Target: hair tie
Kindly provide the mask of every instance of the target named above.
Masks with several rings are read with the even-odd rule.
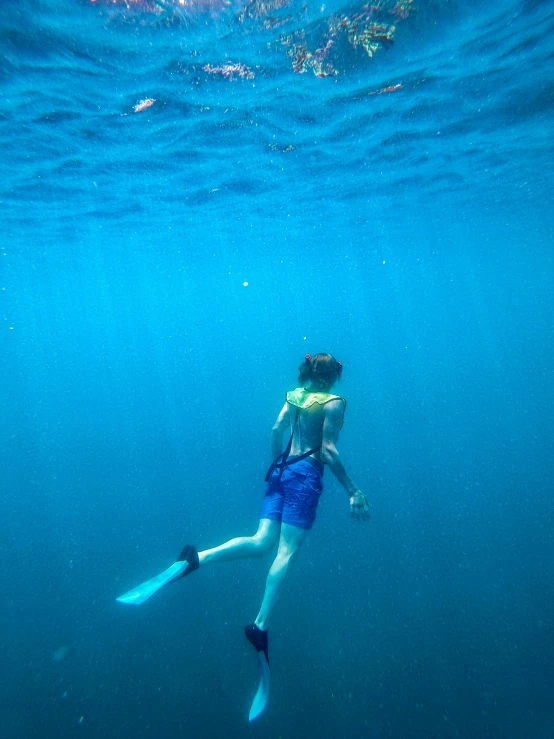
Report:
[[[305,360],[309,362],[311,361],[311,357],[309,353],[305,355]]]

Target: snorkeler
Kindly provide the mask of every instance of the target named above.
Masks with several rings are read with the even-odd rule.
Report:
[[[272,450],[274,460],[266,476],[267,487],[261,510],[259,526],[255,536],[235,538],[217,547],[198,552],[194,546],[187,545],[176,562],[164,572],[118,598],[118,602],[139,605],[164,585],[190,574],[200,567],[216,562],[265,555],[279,538],[277,553],[268,574],[261,608],[254,622],[245,627],[245,636],[257,651],[260,673],[260,683],[248,717],[251,721],[263,711],[267,703],[269,692],[268,621],[276,603],[290,564],[315,521],[317,507],[322,490],[324,465],[328,466],[349,497],[352,517],[358,520],[369,519],[369,505],[365,497],[349,476],[341,460],[336,445],[343,424],[346,400],[329,392],[342,373],[342,364],[329,354],[318,354],[312,357],[308,353],[299,369],[299,388],[289,392],[272,430]],[[290,429],[290,438],[282,452],[284,429]]]

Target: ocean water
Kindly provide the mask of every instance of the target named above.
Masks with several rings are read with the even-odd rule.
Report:
[[[0,551],[1,557],[0,736],[9,739],[245,738],[548,739],[554,735],[553,290],[553,216],[554,4],[548,1],[321,3],[273,0],[118,2],[75,0],[3,0],[0,9],[0,213],[3,233],[0,254]],[[138,609],[116,603],[117,596],[170,565],[187,541],[204,548],[255,530],[270,456],[269,431],[306,352],[332,351],[345,367],[339,390],[349,401],[339,447],[346,466],[373,506],[370,523],[350,521],[347,496],[328,473],[316,524],[298,557],[270,626],[273,689],[267,711],[254,724],[246,719],[257,681],[256,662],[241,630],[257,613],[270,559],[221,563],[166,588]]]

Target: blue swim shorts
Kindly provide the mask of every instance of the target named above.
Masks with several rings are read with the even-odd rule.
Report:
[[[311,457],[307,457],[284,468],[281,477],[278,470],[274,471],[269,480],[261,511],[260,518],[264,518],[277,521],[305,529],[310,529],[314,524],[318,502],[323,489],[323,464]]]

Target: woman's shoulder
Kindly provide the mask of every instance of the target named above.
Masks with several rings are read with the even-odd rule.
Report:
[[[287,392],[286,400],[290,404],[300,408],[308,408],[316,404],[323,406],[338,401],[346,405],[346,400],[338,395],[327,392],[319,391],[313,391],[308,388],[298,388]]]

